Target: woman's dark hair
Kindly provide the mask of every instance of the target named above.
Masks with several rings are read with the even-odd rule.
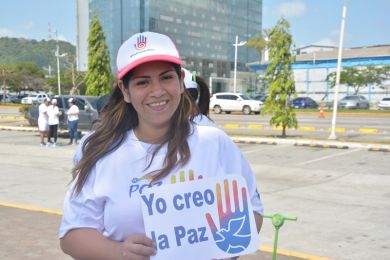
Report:
[[[210,92],[209,87],[203,78],[199,76],[196,76],[196,82],[198,85],[199,92],[198,105],[200,113],[206,116],[208,116],[209,112],[210,96]]]
[[[76,179],[74,194],[79,194],[89,175],[92,169],[98,160],[118,148],[123,142],[128,131],[138,126],[138,115],[131,103],[125,103],[121,90],[117,87],[112,93],[105,108],[101,114],[101,118],[94,132],[84,141],[82,149],[83,155],[79,163],[72,169],[73,179]],[[162,169],[148,173],[152,175],[152,182],[165,177],[172,170],[176,167],[185,165],[190,160],[190,151],[187,140],[191,130],[191,126],[190,122],[194,117],[198,110],[185,90],[181,95],[181,99],[175,112],[171,119],[169,129],[163,140],[156,148],[153,152],[149,164],[145,170],[150,166],[157,152],[167,143],[167,153],[164,160]],[[130,79],[132,75],[130,70],[122,79],[124,86],[128,88]],[[181,67],[176,64],[172,64],[180,80],[181,78]]]

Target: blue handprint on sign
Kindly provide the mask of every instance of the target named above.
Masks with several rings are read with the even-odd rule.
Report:
[[[222,204],[221,185],[216,183],[216,189],[218,213],[220,228],[218,229],[210,213],[206,213],[206,218],[215,242],[220,249],[228,253],[233,254],[239,253],[246,249],[250,243],[251,238],[250,221],[248,209],[248,204],[246,188],[241,189],[243,205],[243,210],[240,212],[239,203],[239,198],[238,194],[237,181],[233,180],[232,182],[233,186],[234,210],[232,213],[231,206],[229,184],[227,180],[224,180],[225,200],[226,211],[223,211]]]

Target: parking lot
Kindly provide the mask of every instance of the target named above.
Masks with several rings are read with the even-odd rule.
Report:
[[[389,241],[390,213],[389,189],[390,185],[390,153],[369,151],[363,148],[336,149],[301,147],[280,143],[275,145],[238,144],[240,148],[250,163],[255,173],[267,213],[279,213],[297,216],[298,222],[287,221],[280,231],[279,238],[279,248],[293,252],[298,252],[309,255],[328,257],[332,259],[385,259],[390,253]],[[0,131],[1,172],[0,177],[0,202],[4,202],[60,211],[65,190],[70,178],[71,160],[75,147],[65,145],[67,140],[60,138],[59,143],[64,145],[54,148],[39,147],[37,133],[12,131]],[[265,219],[261,235],[261,242],[264,247],[272,248],[274,231],[269,219]]]

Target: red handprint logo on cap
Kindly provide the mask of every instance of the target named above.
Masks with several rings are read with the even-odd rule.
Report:
[[[145,48],[147,44],[147,40],[146,36],[142,35],[139,35],[137,38],[137,42],[138,43],[134,44],[134,46],[137,50],[141,50]]]

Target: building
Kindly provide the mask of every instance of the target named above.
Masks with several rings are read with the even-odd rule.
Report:
[[[296,60],[292,65],[294,75],[296,90],[299,96],[309,96],[318,101],[328,101],[333,100],[333,91],[330,87],[326,79],[329,74],[336,71],[337,65],[338,49],[330,46],[317,46],[317,48],[313,45],[301,48],[297,52],[302,53],[296,55]],[[342,67],[354,67],[377,66],[383,66],[390,65],[390,45],[379,45],[375,46],[371,46],[352,48],[343,48]],[[370,85],[360,91],[359,94],[364,95],[369,101],[374,102],[379,101],[382,97],[390,95],[390,82],[388,81],[379,86]],[[267,67],[268,61],[264,59],[261,63],[255,62],[246,64],[251,70],[255,71],[259,74],[263,74]],[[342,84],[339,89],[339,96],[352,95],[353,91],[352,88]],[[319,50],[318,47],[323,47],[323,50]]]
[[[257,35],[261,35],[262,29],[262,0],[168,0],[164,1],[158,0],[88,0],[89,17],[96,12],[105,31],[108,48],[110,52],[111,64],[114,72],[116,71],[115,64],[116,54],[119,47],[127,38],[135,33],[145,31],[159,32],[170,36],[175,42],[186,68],[197,72],[208,80],[210,76],[225,78],[232,78],[234,66],[234,45],[236,34],[241,42]],[[246,64],[260,59],[256,50],[238,46],[237,55],[237,71],[248,71]],[[88,39],[84,29],[78,32],[78,39]],[[87,57],[86,51],[80,48],[79,55]],[[86,15],[86,12],[78,12],[78,15]],[[85,21],[83,26],[79,24],[78,28],[85,28]],[[79,18],[79,23],[86,20]],[[77,2],[88,2],[83,0]]]

